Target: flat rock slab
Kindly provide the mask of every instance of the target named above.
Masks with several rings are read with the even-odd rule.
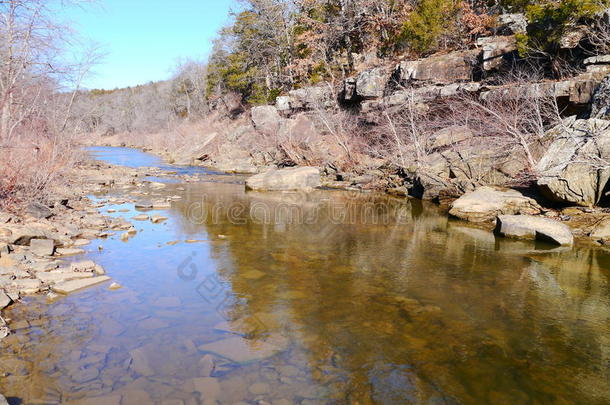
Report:
[[[111,277],[105,276],[93,277],[95,278],[73,280],[60,283],[52,287],[53,291],[60,294],[69,294],[79,290],[93,286],[107,281],[111,280]]]
[[[39,279],[18,279],[12,281],[6,288],[10,290],[17,291],[21,294],[27,295],[32,294],[38,293],[41,289],[42,283]]]
[[[70,264],[70,270],[76,272],[80,272],[93,270],[96,266],[95,262],[91,260],[81,260],[83,261],[74,262]]]
[[[67,281],[82,279],[91,278],[95,275],[90,272],[78,272],[68,271],[66,272],[53,272],[39,273],[35,276],[46,284],[59,283]]]
[[[131,219],[139,221],[145,221],[149,220],[149,216],[145,214],[141,214],[133,217]]]
[[[518,214],[527,215],[533,215],[541,213],[541,208],[536,201],[523,195],[518,191],[510,189],[503,189],[495,187],[484,186],[465,194],[453,203],[449,212],[452,216],[472,222],[483,222],[492,221],[499,215],[514,215]]]
[[[308,190],[322,186],[321,185],[320,172],[318,168],[314,167],[299,167],[295,168],[275,169],[251,177],[246,180],[246,188],[251,190],[264,191],[279,191]]]
[[[524,239],[536,239],[553,243],[558,245],[569,246],[573,244],[574,240],[571,230],[568,226],[559,222],[549,218],[526,215],[502,215],[497,218],[496,227],[496,232],[504,236],[508,237]]]
[[[54,241],[50,239],[32,239],[30,242],[30,251],[35,254],[39,256],[52,256],[55,250]]]
[[[201,351],[211,353],[238,363],[246,363],[258,361],[268,358],[286,349],[287,347],[287,341],[282,338],[274,342],[260,341],[250,341],[238,336],[229,337],[229,338],[203,345],[197,348]]]
[[[56,250],[56,254],[60,256],[73,256],[83,254],[85,253],[85,250],[81,249],[73,248],[59,248]]]

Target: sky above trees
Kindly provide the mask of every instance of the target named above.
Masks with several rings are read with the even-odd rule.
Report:
[[[211,49],[213,39],[218,31],[228,20],[232,0],[178,0],[170,2],[163,0],[98,0],[97,2],[81,9],[73,7],[65,11],[65,17],[85,41],[93,41],[99,45],[104,56],[89,77],[85,79],[84,87],[91,88],[110,89],[135,85],[168,78],[177,62],[183,58],[203,59],[207,57]]]

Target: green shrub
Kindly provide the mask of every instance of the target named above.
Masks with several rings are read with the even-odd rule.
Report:
[[[460,1],[452,0],[421,0],[417,7],[409,16],[403,27],[399,40],[404,41],[409,48],[419,53],[426,53],[435,50],[444,36],[448,36],[455,29],[457,14],[460,5]]]

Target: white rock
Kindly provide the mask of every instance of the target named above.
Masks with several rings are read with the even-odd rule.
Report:
[[[535,200],[524,196],[519,192],[515,190],[485,186],[478,188],[474,191],[465,194],[454,202],[451,206],[449,213],[455,217],[473,222],[481,222],[492,221],[499,215],[530,214],[540,214],[541,208]]]
[[[536,239],[549,242],[560,245],[572,245],[574,240],[571,230],[568,226],[552,219],[544,217],[525,215],[501,215],[497,219],[496,231],[503,236],[524,239]]]

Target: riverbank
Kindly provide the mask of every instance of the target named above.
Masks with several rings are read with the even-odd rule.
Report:
[[[535,188],[496,186],[501,190],[513,190],[526,198],[531,198],[540,206],[536,214],[554,220],[569,226],[578,243],[589,245],[604,247],[610,242],[610,208],[597,206],[585,207],[554,203],[544,196]],[[173,151],[154,143],[129,142],[140,137],[126,134],[106,137],[88,137],[89,144],[112,147],[131,147],[158,156],[170,165],[179,162],[197,165],[208,169],[242,174],[248,176],[274,169],[278,162],[257,166],[250,166],[241,159],[227,156],[221,165],[215,167],[211,161],[206,163],[194,158],[193,148],[187,151],[178,148]],[[343,173],[339,175],[335,172],[329,173],[327,169],[321,168],[320,173],[322,187],[353,192],[381,192],[401,198],[413,198],[404,184],[404,179],[390,170],[360,168],[356,171]],[[449,213],[454,202],[467,193],[455,191],[445,192],[433,199],[445,212]],[[496,216],[507,212],[491,209],[492,219],[474,225],[489,230],[494,230]],[[460,218],[467,220],[467,216]]]

